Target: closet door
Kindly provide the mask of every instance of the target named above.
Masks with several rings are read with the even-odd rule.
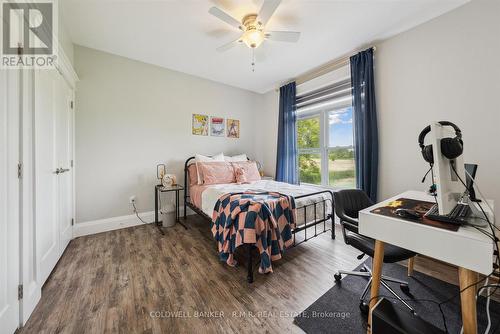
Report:
[[[34,113],[35,121],[35,184],[36,240],[39,266],[40,270],[40,285],[44,283],[57,262],[61,253],[59,240],[58,195],[58,189],[56,169],[58,169],[56,155],[56,112],[55,103],[57,99],[56,88],[56,79],[59,74],[54,70],[35,70],[35,109]]]
[[[24,325],[35,308],[41,297],[40,272],[37,260],[36,235],[35,203],[34,146],[34,109],[35,105],[34,96],[34,70],[30,69],[24,69],[22,75],[22,134],[22,153],[23,175],[21,184],[22,200],[21,239],[21,283],[23,286],[23,297],[21,303],[21,324]]]
[[[19,306],[18,295],[19,273],[19,196],[19,182],[17,168],[19,160],[19,117],[20,113],[19,74],[18,70],[0,70],[0,333],[14,333],[19,323]]]
[[[72,97],[72,91],[61,76],[58,76],[56,84],[56,94],[57,98],[55,99],[56,107],[56,141],[55,145],[57,165],[60,171],[57,177],[59,230],[60,248],[60,254],[61,256],[72,237],[73,201],[72,163],[73,151],[73,114],[71,105]]]

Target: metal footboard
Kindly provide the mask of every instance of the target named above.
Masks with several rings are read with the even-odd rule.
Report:
[[[297,211],[304,210],[303,221],[304,219],[304,224],[298,226],[293,230],[294,238],[294,246],[298,245],[310,239],[329,231],[331,231],[331,238],[335,240],[334,216],[333,193],[330,189],[317,192],[293,197],[297,200],[303,198],[315,196],[322,194],[327,194],[330,198],[324,198],[318,201],[296,208]],[[304,239],[298,242],[296,240],[296,234],[304,230]],[[313,212],[313,220],[308,222],[308,215],[307,217],[308,208],[312,208]],[[314,226],[314,234],[308,238],[307,229]],[[318,204],[322,209],[322,217],[318,218],[317,211],[318,213]],[[329,219],[332,222],[331,227],[327,228],[326,223]],[[330,212],[327,212],[327,203],[329,203],[331,208]],[[318,233],[318,227],[322,222],[322,228]]]

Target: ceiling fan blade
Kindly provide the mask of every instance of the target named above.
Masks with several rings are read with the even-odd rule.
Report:
[[[287,42],[298,42],[301,33],[299,32],[285,31],[268,31],[266,32],[265,33],[265,38],[269,40]]]
[[[213,15],[221,20],[238,29],[243,30],[244,30],[244,28],[242,24],[236,19],[230,15],[223,11],[217,7],[214,6],[209,9],[209,13]]]
[[[259,21],[262,26],[265,26],[281,2],[281,0],[264,0],[264,2],[258,14],[258,19],[257,17],[258,23]]]
[[[216,49],[219,52],[223,52],[228,50],[241,43],[241,42],[240,38],[237,39],[221,46]]]

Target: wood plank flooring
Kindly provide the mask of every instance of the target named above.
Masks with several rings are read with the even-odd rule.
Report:
[[[283,259],[272,264],[276,272],[268,275],[255,274],[255,282],[250,285],[246,282],[246,268],[244,264],[233,269],[219,261],[216,254],[215,243],[209,230],[209,224],[199,216],[189,216],[186,223],[190,230],[185,230],[179,225],[165,230],[164,237],[151,224],[78,238],[71,242],[42,291],[42,299],[26,325],[19,333],[246,333],[301,333],[300,329],[293,324],[293,316],[309,306],[333,285],[333,274],[339,269],[352,269],[362,262],[355,258],[360,252],[344,244],[339,227],[336,240],[330,239],[330,233],[326,233],[287,251]],[[437,265],[433,262],[430,266],[433,275],[454,283],[457,275],[445,264]],[[427,271],[422,265],[426,260],[417,259],[415,270]]]

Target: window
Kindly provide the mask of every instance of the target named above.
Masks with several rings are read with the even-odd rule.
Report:
[[[319,116],[315,116],[308,118],[302,118],[297,121],[297,140],[299,155],[298,153],[299,167],[299,180],[302,182],[316,184],[321,184],[321,163],[320,126],[321,122]]]
[[[299,178],[300,182],[343,188],[355,188],[355,168],[353,138],[353,112],[351,104],[351,98],[350,81],[346,80],[297,98],[297,133]]]

